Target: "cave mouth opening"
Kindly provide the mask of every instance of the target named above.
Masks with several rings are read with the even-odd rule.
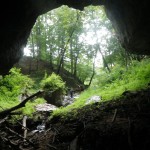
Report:
[[[120,100],[117,104],[115,100],[113,103],[101,103],[103,104],[101,105],[94,104],[95,107],[86,107],[85,110],[91,110],[87,108],[94,108],[88,113],[85,111],[80,110],[79,115],[80,113],[80,121],[75,122],[72,121],[65,125],[63,120],[62,125],[59,132],[53,131],[49,134],[50,140],[48,137],[48,143],[50,143],[51,135],[57,138],[56,135],[57,134],[61,136],[59,141],[54,141],[52,140],[51,144],[55,146],[59,146],[57,142],[62,140],[62,146],[67,141],[65,149],[72,143],[79,147],[83,149],[99,149],[99,147],[103,147],[105,149],[112,149],[112,147],[119,149],[148,149],[150,141],[149,140],[149,122],[149,109],[149,95],[150,91],[148,89],[135,92],[125,92],[125,97],[124,101]],[[62,57],[58,56],[64,56],[64,62],[63,66],[67,71],[71,71],[69,65],[71,66],[71,60],[78,63],[76,64],[78,69],[88,68],[88,66],[84,67],[84,63],[89,61],[93,63],[91,56],[95,57],[95,50],[99,51],[99,45],[96,43],[94,43],[94,39],[99,40],[99,35],[102,31],[93,32],[89,34],[88,32],[79,36],[80,31],[82,26],[84,26],[86,30],[94,29],[98,26],[95,27],[95,22],[93,22],[92,28],[87,25],[83,25],[84,22],[77,22],[78,13],[74,13],[75,17],[71,18],[72,20],[67,27],[66,24],[62,24],[56,17],[52,18],[58,23],[55,24],[49,20],[47,24],[50,24],[50,30],[48,25],[43,25],[45,18],[42,21],[42,17],[37,19],[38,25],[34,28],[28,41],[30,46],[28,46],[32,53],[28,56],[37,57],[40,61],[40,59],[45,60],[49,62],[53,62],[52,64],[54,68],[60,65]],[[131,81],[127,80],[125,82],[135,86],[135,82],[129,82],[142,77],[135,76],[140,72],[138,72],[139,68],[137,67],[136,71]],[[104,56],[114,54],[111,52],[105,53],[102,48],[106,47],[105,42],[100,41],[100,47]],[[139,57],[132,55],[132,59],[143,59],[144,56]],[[141,75],[143,77],[146,68],[143,64],[143,68]],[[57,122],[60,126],[60,120],[56,118],[56,130],[57,128]],[[75,53],[72,56],[74,59],[70,59],[71,50]],[[67,17],[63,20],[63,14],[61,14],[62,21],[67,22]],[[41,146],[45,141],[45,134],[42,139]],[[76,128],[74,133],[72,126],[73,122]],[[100,23],[106,23],[110,29],[111,27],[106,20],[106,22],[102,22]],[[146,77],[144,76],[146,82],[149,76],[148,72]],[[66,130],[66,134],[62,137],[59,133],[64,133]],[[116,41],[112,41],[112,45],[119,46],[119,44],[114,45]],[[7,147],[8,140],[4,143]],[[109,72],[109,70],[105,63],[105,67]],[[111,67],[114,65],[109,62]],[[73,73],[75,72],[75,68],[73,68]],[[45,26],[47,26],[46,30],[44,30]],[[114,56],[118,56],[116,52]],[[109,90],[107,88],[107,96]],[[94,17],[94,12],[91,13]],[[78,30],[74,29],[76,26]],[[135,67],[137,65],[134,61]],[[79,67],[82,63],[83,66]],[[122,71],[118,73],[122,74]],[[104,108],[104,104],[107,106]],[[79,136],[79,139],[75,138]],[[89,63],[92,67],[94,66]],[[70,136],[66,135],[69,133]],[[54,32],[57,30],[59,32]],[[111,38],[114,36],[112,34]],[[49,45],[47,44],[53,42]],[[16,131],[19,129],[17,127]],[[105,38],[109,41],[109,39]],[[119,47],[120,49],[123,47]],[[81,57],[79,60],[79,56]],[[122,84],[121,82],[118,84]],[[116,93],[118,92],[116,89]]]
[[[85,7],[84,11],[80,11],[66,6],[62,6],[38,17],[34,26],[30,34],[27,45],[24,52],[24,57],[36,58],[36,69],[31,67],[33,66],[30,61],[29,65],[30,69],[29,71],[31,74],[32,70],[37,70],[40,61],[44,61],[48,63],[51,69],[59,74],[63,73],[65,71],[69,72],[73,76],[77,77],[81,82],[89,87],[96,73],[101,76],[107,76],[104,78],[108,78],[108,84],[114,82],[114,80],[124,78],[123,74],[127,71],[131,64],[136,65],[143,59],[149,57],[145,55],[140,55],[130,54],[123,48],[117,37],[115,30],[112,25],[106,14],[103,6],[91,6]],[[120,94],[127,90],[129,86],[124,86],[116,92]],[[107,74],[103,74],[102,67]],[[116,69],[113,73],[110,69]],[[116,77],[115,75],[111,77],[110,76],[116,73]],[[103,82],[101,79],[99,82]],[[134,86],[131,87],[133,90]]]
[[[117,36],[116,32],[106,14],[104,6],[91,6],[85,7],[84,11],[77,10],[64,5],[56,9],[50,11],[45,14],[39,16],[36,21],[32,29],[26,46],[24,49],[24,57],[29,57],[34,58],[38,61],[36,65],[38,69],[38,62],[42,60],[48,63],[53,70],[59,74],[61,71],[61,69],[64,69],[77,77],[82,78],[83,83],[88,84],[92,81],[93,73],[88,76],[82,74],[81,72],[87,72],[84,74],[88,74],[88,71],[93,72],[102,68],[105,68],[108,73],[110,73],[112,68],[116,66],[116,62],[128,67],[131,59],[135,59],[139,61],[146,56],[142,55],[129,54],[122,46]],[[30,73],[32,69],[32,64],[29,64],[30,69]],[[124,61],[117,61],[121,59]],[[33,70],[36,70],[35,67]]]
[[[49,61],[54,61],[50,63],[56,64],[55,65],[59,63],[57,59],[61,54],[65,55],[65,62],[71,62],[71,58],[66,58],[71,48],[73,52],[78,50],[74,50],[76,49],[81,49],[81,51],[74,54],[75,55],[80,55],[77,53],[83,53],[83,59],[88,60],[91,56],[94,59],[96,67],[101,67],[104,65],[103,62],[104,57],[110,54],[108,43],[113,37],[115,41],[121,48],[121,46],[115,34],[115,32],[110,21],[107,17],[105,11],[104,6],[91,6],[85,7],[83,11],[77,10],[64,5],[60,7],[38,17],[34,26],[31,31],[26,47],[24,49],[24,56],[27,56],[44,60]]]
[[[1,7],[7,8],[7,13],[4,14],[3,12],[0,13],[2,20],[4,20],[1,24],[1,28],[2,28],[1,32],[0,59],[0,69],[1,67],[0,74],[6,75],[9,69],[22,57],[22,53],[21,48],[26,45],[27,39],[34,24],[38,16],[63,5],[67,5],[74,8],[82,10],[85,6],[92,5],[104,5],[108,17],[111,21],[117,33],[117,36],[122,46],[128,51],[134,54],[149,55],[149,50],[150,44],[149,39],[149,22],[150,24],[149,17],[149,11],[148,13],[149,8],[147,4],[147,0],[143,0],[142,2],[136,2],[132,0],[128,1],[97,1],[93,0],[89,1],[72,1],[74,0],[68,1],[66,0],[62,1],[62,0],[58,1],[54,0],[48,1],[47,0],[43,1],[38,1],[34,4],[32,0],[19,2],[20,1],[16,0],[8,3],[5,1]]]

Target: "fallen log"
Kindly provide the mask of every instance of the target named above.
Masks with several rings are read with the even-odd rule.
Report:
[[[1,119],[6,117],[7,116],[11,114],[11,112],[20,108],[25,107],[25,104],[30,100],[36,96],[38,96],[42,94],[44,92],[42,91],[38,91],[38,92],[30,96],[17,105],[13,107],[0,112],[0,117]]]

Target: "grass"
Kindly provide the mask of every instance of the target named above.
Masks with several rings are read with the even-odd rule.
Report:
[[[134,64],[129,67],[127,71],[126,69],[121,67],[116,71],[116,68],[113,69],[111,74],[109,76],[103,77],[103,81],[102,82],[100,78],[98,81],[96,76],[96,84],[94,81],[94,84],[88,89],[82,93],[78,99],[76,99],[74,103],[66,107],[61,107],[61,108],[54,111],[52,115],[52,117],[55,116],[60,116],[64,117],[68,115],[69,115],[70,112],[72,112],[76,114],[76,111],[81,108],[84,107],[87,100],[88,99],[92,96],[95,95],[99,96],[102,98],[101,102],[107,101],[114,100],[120,97],[124,91],[136,91],[138,90],[147,88],[148,84],[149,82],[150,84],[150,59],[146,59],[148,60],[144,60],[141,62],[134,62]],[[118,73],[121,70],[125,71],[124,72],[122,75],[121,73],[118,77]],[[105,75],[105,73],[101,73],[104,75]]]
[[[66,117],[69,115],[73,115],[75,116],[77,114],[78,110],[85,106],[86,101],[91,97],[95,95],[101,97],[101,102],[115,100],[119,98],[125,90],[126,91],[134,91],[147,88],[147,87],[150,82],[150,59],[147,59],[140,62],[134,62],[127,69],[116,65],[113,69],[112,67],[112,72],[109,74],[105,72],[102,68],[99,72],[98,77],[97,75],[92,83],[93,83],[90,88],[81,93],[79,98],[75,100],[74,104],[69,105],[66,107],[62,107],[54,111],[51,117],[58,116]],[[19,97],[15,95],[14,97],[8,95],[12,95],[12,93],[4,88],[6,86],[3,86],[3,89],[1,86],[0,101],[0,111],[14,106],[18,104],[19,103],[18,98]],[[35,111],[34,107],[38,104],[46,102],[44,100],[44,99],[39,98],[33,102],[28,102],[25,107],[21,109],[22,113],[31,116]],[[19,82],[18,81],[18,77],[15,83]],[[13,76],[13,81],[15,81],[15,79]],[[35,90],[33,89],[29,89],[33,91]]]

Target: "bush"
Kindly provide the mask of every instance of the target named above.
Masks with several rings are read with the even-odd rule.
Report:
[[[60,76],[55,74],[56,73],[52,73],[51,75],[47,77],[47,76],[46,74],[44,78],[41,82],[41,86],[44,91],[45,91],[45,95],[44,97],[47,101],[49,103],[53,104],[57,106],[61,106],[62,105],[61,101],[62,103],[62,99],[63,97],[62,96],[66,93],[65,84]]]
[[[47,77],[47,76],[46,74],[44,78],[41,82],[41,87],[45,90],[52,91],[53,92],[59,90],[64,94],[65,94],[65,82],[63,82],[62,78],[58,75],[57,75],[54,73],[51,74],[51,75]]]
[[[33,81],[27,76],[22,74],[20,69],[16,68],[12,68],[9,73],[9,75],[7,75],[3,78],[0,79],[0,106],[4,106],[2,107],[5,108],[12,107],[12,105],[16,105],[16,103],[19,103],[19,96],[26,90],[30,90],[33,84]],[[5,104],[7,105],[4,105]]]

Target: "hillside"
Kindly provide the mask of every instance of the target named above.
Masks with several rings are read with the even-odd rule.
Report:
[[[31,58],[33,57],[25,56],[18,62],[18,63],[14,65],[15,67],[20,68],[21,68],[21,72],[26,75],[28,75],[33,79],[37,81],[42,80],[45,74],[45,73],[50,74],[53,72],[57,73],[56,72],[56,70],[53,66],[53,69],[50,64],[47,62],[41,60],[37,61],[38,60]],[[61,78],[62,76],[63,81],[65,81],[68,88],[69,87],[78,88],[80,86],[84,86],[84,85],[80,79],[77,79],[79,78],[73,76],[71,73],[66,70],[62,70],[60,73]]]
[[[119,67],[113,69],[110,75],[103,72],[104,78],[100,77],[98,81],[94,83],[94,86],[84,91],[76,101],[71,105],[54,110],[45,112],[45,111],[40,112],[36,111],[33,113],[33,117],[28,116],[26,123],[26,128],[23,127],[23,119],[16,119],[14,123],[8,118],[15,119],[15,116],[11,115],[0,120],[0,141],[0,149],[13,150],[19,149],[26,150],[24,149],[37,150],[86,150],[113,150],[111,149],[120,150],[148,150],[150,147],[150,142],[149,138],[150,134],[150,119],[149,121],[150,113],[150,82],[149,73],[150,71],[149,58],[140,62],[134,62],[127,70]],[[85,102],[92,96],[100,96],[101,98],[99,102],[95,102],[88,104]],[[28,104],[26,109],[29,109]],[[97,84],[99,87],[95,88]],[[121,68],[121,74],[119,73]],[[22,137],[26,135],[26,138]]]

